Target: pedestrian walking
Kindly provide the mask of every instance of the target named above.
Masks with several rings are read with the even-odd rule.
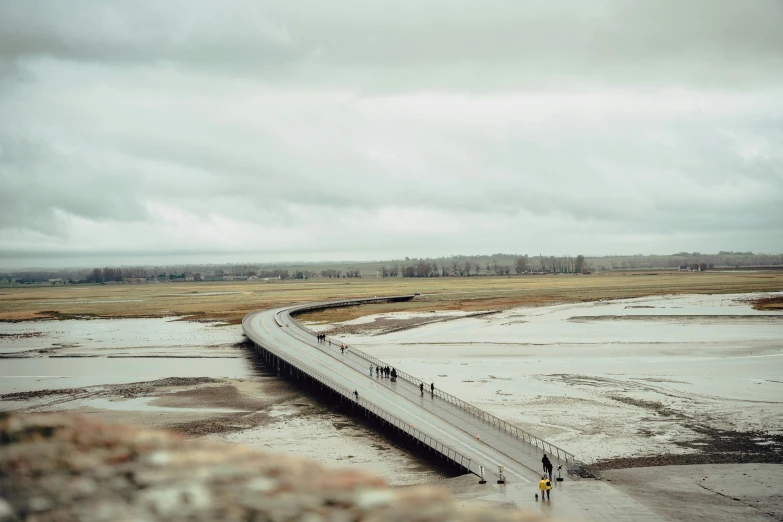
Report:
[[[358,402],[359,398],[359,395],[357,390],[355,390],[354,393],[356,402]]]
[[[420,387],[420,393],[423,398],[423,383],[420,383],[419,389]]]
[[[369,375],[372,376],[373,371],[373,367],[371,364],[369,367]]]
[[[431,390],[431,394],[434,395],[434,383],[431,383],[431,387],[430,385]]]
[[[552,470],[553,472],[553,466],[551,462],[548,458],[546,454],[545,453],[542,459],[543,470],[545,474],[548,474],[550,481],[553,480],[553,476]]]
[[[375,370],[376,376],[377,378],[379,375],[379,367],[376,366]]]
[[[550,498],[550,491],[552,487],[551,481],[544,475],[539,483],[539,489],[541,493],[541,498],[543,502],[545,494],[548,501]]]

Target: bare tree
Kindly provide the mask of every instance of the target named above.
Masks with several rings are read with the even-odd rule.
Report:
[[[527,255],[523,255],[525,256],[520,256],[516,258],[515,265],[515,270],[517,274],[521,274],[527,272],[529,269],[529,260]]]
[[[585,259],[583,255],[578,255],[576,258],[574,267],[576,273],[582,273],[585,269],[586,268]]]

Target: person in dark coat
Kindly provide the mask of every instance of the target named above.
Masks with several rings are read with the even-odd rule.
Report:
[[[420,393],[422,397],[423,395],[423,383],[420,383]]]
[[[542,459],[542,463],[544,472],[549,475],[550,480],[552,480],[553,479],[552,474],[553,470],[553,466],[551,462],[548,458],[546,454],[545,453]]]

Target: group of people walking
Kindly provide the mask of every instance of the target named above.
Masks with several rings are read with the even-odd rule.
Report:
[[[390,377],[392,382],[395,382],[397,378],[397,373],[395,368],[387,366],[382,368],[377,366],[375,368],[376,377],[383,377],[388,378]],[[370,375],[372,375],[373,367],[374,366],[370,365]]]
[[[371,377],[374,369],[376,377],[390,378],[392,382],[396,382],[398,374],[395,368],[387,366],[384,367],[369,365],[369,373]],[[328,341],[325,334],[317,334],[317,340],[319,343]],[[344,344],[340,344],[340,349],[343,355],[348,348],[348,346]],[[424,384],[420,383],[419,387],[421,396],[424,396]],[[430,389],[431,393],[434,397],[434,383],[430,383]],[[359,399],[359,395],[357,390],[354,390],[354,395],[357,402]],[[331,344],[331,340],[328,340],[329,344]]]

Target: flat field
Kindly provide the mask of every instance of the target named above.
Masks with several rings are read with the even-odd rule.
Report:
[[[777,291],[783,290],[783,272],[721,272],[687,273],[649,271],[633,273],[607,272],[589,275],[533,275],[490,277],[445,277],[421,279],[403,278],[386,279],[368,278],[359,279],[169,283],[113,285],[23,286],[0,288],[0,321],[51,319],[185,316],[189,319],[220,320],[237,325],[244,315],[255,310],[302,302],[347,298],[405,294],[417,292],[423,294],[413,302],[334,309],[314,314],[308,320],[337,322],[379,312],[402,311],[454,310],[474,311],[503,309],[516,306],[532,306],[658,295],[687,294],[714,294]]]

